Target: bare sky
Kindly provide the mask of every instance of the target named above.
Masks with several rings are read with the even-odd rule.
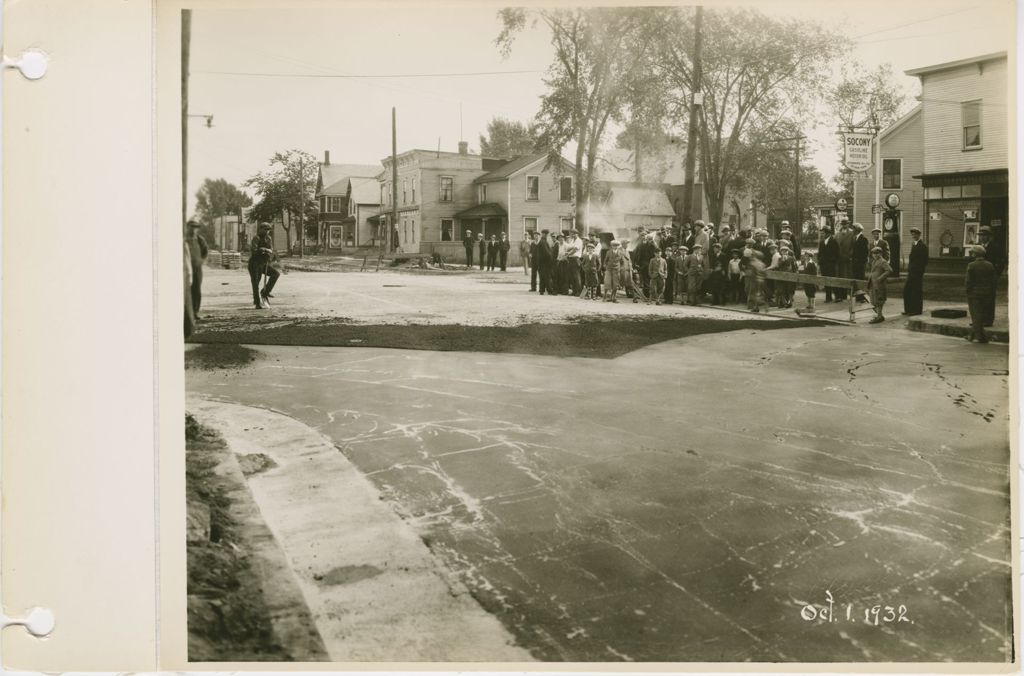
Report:
[[[509,59],[504,59],[493,42],[500,30],[496,3],[477,7],[399,6],[240,10],[197,9],[193,12],[190,93],[190,113],[214,115],[214,127],[207,129],[199,118],[190,120],[189,190],[191,199],[204,178],[224,178],[237,184],[263,168],[273,152],[297,147],[321,158],[330,149],[332,163],[375,163],[390,153],[390,107],[398,108],[398,150],[436,147],[455,152],[460,136],[477,149],[479,135],[493,116],[530,121],[545,89],[541,79],[553,56],[548,36],[542,26],[523,32],[517,39]],[[852,40],[855,55],[866,67],[888,62],[911,93],[918,93],[917,79],[903,76],[903,70],[1011,48],[1014,37],[1013,3],[1007,0],[903,1],[756,3],[766,13],[817,20],[839,40]],[[834,124],[829,122],[811,133],[812,161],[828,179],[837,171],[833,140]],[[493,73],[500,70],[525,73],[428,77],[424,74]],[[278,77],[271,74],[307,74],[321,77]],[[322,77],[402,75],[398,77]]]

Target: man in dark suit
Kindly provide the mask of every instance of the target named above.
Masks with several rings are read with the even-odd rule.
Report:
[[[541,231],[541,235],[536,245],[536,252],[535,259],[538,272],[539,282],[539,294],[543,295],[547,293],[554,296],[554,290],[552,284],[552,270],[555,259],[554,245],[551,241],[549,230],[546,229]]]
[[[852,278],[860,280],[866,279],[866,272],[870,249],[869,243],[863,232],[863,226],[859,223],[853,223],[854,238],[852,245],[851,262]],[[867,301],[862,288],[857,291],[856,298],[858,302],[863,303]]]
[[[502,272],[506,271],[508,254],[511,246],[506,233],[501,232],[497,244],[497,248],[498,264]]]
[[[1001,276],[1007,261],[1007,255],[1004,237],[1002,232],[1002,228],[999,228],[999,234],[995,233],[990,226],[982,226],[979,231],[979,243],[986,248],[986,258],[994,267],[997,281]]]
[[[466,230],[463,240],[462,240],[466,256],[466,265],[467,269],[472,268],[473,262],[473,258],[474,240],[472,230]]]
[[[477,244],[479,256],[479,269],[484,271],[488,250],[487,241],[485,238],[483,233],[478,233],[477,238]]]
[[[965,287],[971,320],[971,329],[967,338],[970,342],[976,339],[981,343],[987,343],[988,339],[984,330],[984,326],[991,325],[989,318],[994,317],[996,289],[996,279],[994,266],[986,258],[987,252],[983,246],[976,245],[971,248],[973,260],[967,267],[965,282]]]
[[[531,239],[528,246],[528,262],[530,269],[530,274],[531,286],[530,291],[537,292],[538,276],[538,250],[541,237],[540,233],[535,231],[531,233]]]
[[[818,266],[822,276],[836,276],[839,258],[839,247],[833,236],[832,229],[825,225],[821,230],[821,239],[818,250]],[[833,287],[825,286],[825,302],[833,302]],[[840,300],[837,295],[836,300]]]
[[[913,241],[908,258],[908,277],[903,291],[904,307],[904,315],[911,316],[920,315],[923,311],[923,279],[928,261],[928,247],[921,239],[921,230],[913,226],[910,230]]]
[[[844,221],[840,229],[836,234],[834,238],[838,245],[838,256],[836,270],[836,276],[850,278],[852,274],[852,251],[854,236],[850,221]],[[838,302],[848,298],[848,288],[838,287],[834,291],[834,296]]]

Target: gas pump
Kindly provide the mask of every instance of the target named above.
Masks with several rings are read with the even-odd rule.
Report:
[[[884,203],[886,208],[882,216],[882,238],[888,243],[890,254],[890,265],[893,277],[900,277],[901,243],[901,212],[897,209],[900,203],[900,196],[896,193],[889,193],[885,198]]]

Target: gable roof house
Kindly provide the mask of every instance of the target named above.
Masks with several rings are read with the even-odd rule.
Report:
[[[343,220],[350,214],[347,199],[350,177],[369,178],[375,177],[380,171],[380,165],[350,164],[331,164],[329,151],[324,152],[324,162],[319,164],[315,195],[319,208],[318,240],[330,249],[330,230],[332,226],[341,226]]]

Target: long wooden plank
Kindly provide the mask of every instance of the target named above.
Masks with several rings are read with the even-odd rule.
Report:
[[[795,273],[771,270],[765,270],[765,278],[780,281],[794,282],[800,284],[813,284],[820,288],[827,286],[845,288],[858,287],[867,288],[867,280],[815,275],[809,275],[801,273]]]

